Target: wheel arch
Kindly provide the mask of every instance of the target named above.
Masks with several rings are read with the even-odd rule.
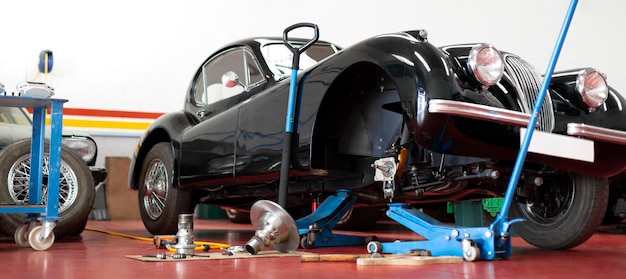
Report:
[[[360,157],[379,157],[384,155],[384,151],[395,141],[402,123],[402,111],[400,105],[400,99],[395,81],[387,71],[378,64],[366,61],[359,61],[345,68],[330,85],[320,104],[312,133],[311,154],[311,164],[312,168],[331,169],[342,169],[351,168],[351,158]]]
[[[141,143],[137,148],[136,153],[134,160],[131,164],[129,187],[134,190],[137,190],[139,186],[139,177],[143,163],[147,154],[153,146],[161,142],[171,142],[171,138],[168,132],[163,128],[157,128],[148,133],[145,137]]]
[[[129,189],[138,190],[138,180],[144,160],[147,154],[153,146],[161,142],[171,142],[172,152],[174,157],[173,176],[173,185],[179,185],[179,169],[178,169],[180,153],[180,139],[185,129],[198,123],[198,121],[191,115],[182,110],[174,112],[168,113],[160,117],[151,124],[142,137],[135,151],[135,155],[132,159],[129,174]]]

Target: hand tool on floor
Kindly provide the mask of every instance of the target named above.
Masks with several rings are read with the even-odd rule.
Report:
[[[301,263],[310,262],[353,262],[360,258],[382,258],[381,254],[377,253],[371,254],[305,254],[301,256]]]
[[[156,249],[169,249],[172,253],[176,249],[171,246],[177,244],[177,239],[175,235],[154,235],[152,241]],[[210,242],[198,241],[194,241],[195,249],[196,251],[201,250],[206,252],[213,248],[218,249],[225,249],[230,247],[230,245],[226,244]]]
[[[175,235],[156,235],[154,236],[153,237],[153,243],[157,249],[162,248],[166,248],[167,245],[175,244],[176,243],[176,239]]]

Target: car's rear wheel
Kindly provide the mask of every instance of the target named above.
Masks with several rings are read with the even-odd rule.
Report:
[[[514,202],[511,206],[510,211],[511,219],[522,218],[526,220],[513,225],[514,230],[525,240],[535,246],[544,249],[567,249],[575,247],[583,243],[591,237],[601,223],[607,206],[608,196],[608,180],[596,178],[579,174],[565,173],[544,178],[544,184],[536,187],[534,191],[525,191],[525,202]]]
[[[179,214],[190,214],[194,212],[195,205],[191,191],[172,187],[173,175],[173,154],[170,144],[164,142],[154,145],[146,156],[141,168],[140,181],[138,192],[138,198],[140,215],[147,230],[154,235],[161,234],[173,234],[177,232]]]
[[[80,156],[67,147],[62,147],[59,187],[59,199],[58,216],[61,218],[54,229],[54,233],[57,239],[69,236],[79,235],[84,230],[95,199],[95,191],[93,179],[90,170]],[[2,150],[0,154],[0,203],[21,204],[28,202],[29,194],[30,168],[31,164],[30,157],[31,140],[27,139],[13,143]],[[25,221],[26,214],[0,214],[0,229],[4,234],[13,236],[15,232]],[[47,201],[49,163],[49,155],[46,151],[44,155],[42,194],[42,203],[46,205]],[[45,150],[49,150],[49,145],[46,141]]]

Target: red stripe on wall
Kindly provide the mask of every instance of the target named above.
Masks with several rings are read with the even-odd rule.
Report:
[[[66,115],[90,116],[101,117],[113,117],[132,118],[155,119],[164,114],[165,113],[147,112],[126,111],[112,110],[84,109],[77,108],[63,108],[63,114]],[[30,114],[33,112],[32,108],[27,108]]]

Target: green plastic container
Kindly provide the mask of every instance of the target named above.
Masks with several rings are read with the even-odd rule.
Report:
[[[219,206],[215,205],[200,204],[196,206],[196,210],[197,218],[202,219],[227,219],[227,216],[225,211]]]

